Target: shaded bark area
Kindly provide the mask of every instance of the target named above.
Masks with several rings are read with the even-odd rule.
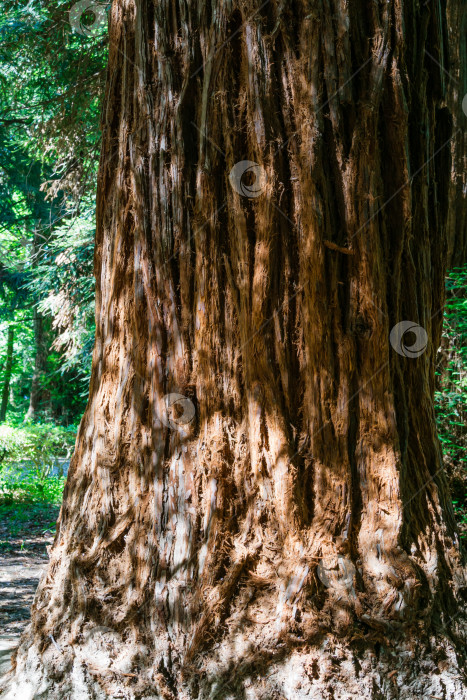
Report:
[[[293,0],[287,3],[115,0],[111,10],[109,68],[99,186],[96,258],[97,330],[89,404],[79,432],[50,563],[35,600],[31,628],[20,649],[10,697],[26,683],[26,671],[36,669],[49,697],[81,687],[92,697],[102,697],[127,684],[129,697],[200,698],[415,697],[443,692],[446,698],[466,697],[459,640],[466,581],[433,417],[434,359],[440,341],[447,249],[448,186],[452,132],[443,67],[428,64],[425,49],[445,60],[446,24],[442,5]],[[415,357],[389,341],[393,327],[408,320],[426,331],[426,348]],[[195,418],[180,430],[168,428],[166,395],[181,393],[195,405]],[[253,162],[257,180],[237,178],[235,164]]]

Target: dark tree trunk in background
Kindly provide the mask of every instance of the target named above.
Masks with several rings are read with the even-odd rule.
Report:
[[[34,339],[35,352],[33,377],[31,383],[29,407],[25,417],[25,421],[34,421],[41,403],[41,399],[43,394],[42,385],[42,379],[45,372],[47,357],[47,347],[44,329],[44,319],[35,305],[33,313]]]
[[[0,410],[0,423],[5,422],[8,405],[13,362],[14,340],[15,329],[13,324],[10,324],[8,328],[7,341],[7,347],[5,363],[5,372],[3,382]]]
[[[33,697],[230,698],[467,698],[462,672],[462,605],[466,581],[434,420],[434,361],[441,334],[446,262],[452,115],[446,107],[446,20],[442,3],[215,0],[115,0],[111,9],[109,66],[99,184],[96,258],[97,330],[89,403],[80,428],[50,562],[35,599],[31,627],[22,640],[5,698]],[[167,411],[171,393],[187,397]],[[399,324],[406,322],[414,329],[402,337]]]
[[[444,75],[448,88],[448,104],[452,114],[454,133],[451,147],[452,155],[452,164],[449,197],[448,220],[448,268],[459,267],[467,263],[467,3],[456,0],[448,0],[447,6],[448,24],[448,48],[450,56],[449,73]]]
[[[34,366],[33,375],[31,383],[29,408],[25,416],[25,421],[34,421],[43,398],[42,380],[45,374],[47,358],[47,344],[43,318],[35,303],[33,311],[34,345]],[[42,250],[39,237],[37,231],[35,231],[32,246],[32,254],[33,266],[37,266],[39,260],[42,255]]]

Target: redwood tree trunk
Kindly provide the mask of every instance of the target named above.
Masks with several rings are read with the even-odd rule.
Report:
[[[33,691],[49,698],[119,696],[145,698],[360,698],[467,697],[462,677],[462,604],[466,580],[434,422],[434,359],[440,340],[447,248],[447,216],[451,129],[443,70],[428,59],[425,49],[443,61],[447,27],[442,6],[434,3],[269,1],[115,0],[111,11],[109,68],[99,185],[96,259],[97,329],[89,403],[79,432],[50,563],[34,602],[31,628],[23,638],[7,689],[7,698]],[[411,322],[416,335],[399,331],[404,321]]]

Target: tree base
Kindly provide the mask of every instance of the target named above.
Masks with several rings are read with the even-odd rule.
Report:
[[[409,645],[398,640],[387,646],[373,640],[355,638],[350,645],[346,640],[327,633],[312,645],[288,635],[274,639],[259,625],[246,633],[245,629],[234,632],[212,650],[199,654],[192,666],[182,668],[170,653],[170,647],[157,658],[146,655],[144,647],[122,642],[118,635],[107,628],[95,627],[84,642],[70,646],[55,640],[41,656],[28,631],[24,636],[16,657],[16,667],[3,679],[1,700],[69,700],[117,698],[148,700],[322,700],[356,699],[361,700],[406,700],[436,698],[443,700],[467,700],[466,649],[458,648],[447,637],[435,637]]]

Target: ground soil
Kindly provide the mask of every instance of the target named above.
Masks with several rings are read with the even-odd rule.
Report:
[[[0,677],[8,670],[11,654],[17,645],[21,634],[28,624],[30,617],[30,609],[39,580],[48,560],[47,548],[53,541],[53,526],[58,514],[58,507],[43,505],[13,505],[0,507]]]

